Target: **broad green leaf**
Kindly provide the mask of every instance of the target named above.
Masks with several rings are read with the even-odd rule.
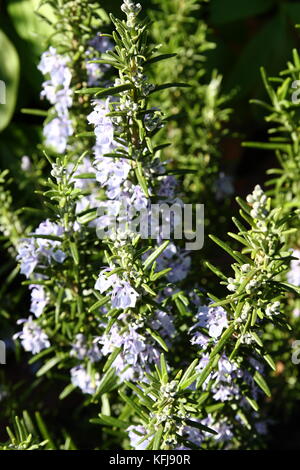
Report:
[[[2,30],[0,30],[0,133],[8,125],[14,112],[17,99],[19,82],[20,67],[18,54],[14,46]]]
[[[40,40],[44,38],[45,42],[54,31],[54,28],[49,23],[56,20],[53,10],[49,4],[45,4],[39,10],[40,0],[8,0],[8,12],[16,30],[22,39],[32,42],[39,52],[44,49],[43,41]],[[43,21],[41,17],[40,19],[36,13],[37,12],[44,16],[49,21]]]

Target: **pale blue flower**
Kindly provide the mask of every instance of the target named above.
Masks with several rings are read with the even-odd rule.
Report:
[[[113,287],[111,300],[113,308],[119,308],[123,309],[135,307],[137,299],[138,299],[139,295],[136,291],[130,284],[129,282],[125,281],[120,281]]]
[[[21,273],[25,275],[28,278],[33,272],[39,263],[42,265],[49,264],[53,260],[59,263],[63,263],[67,255],[60,249],[61,242],[57,240],[52,240],[45,238],[32,238],[34,237],[22,240],[19,245],[17,259],[21,265]],[[47,219],[38,226],[34,233],[35,235],[39,235],[48,236],[46,235],[62,236],[64,231],[63,227]]]
[[[196,316],[197,322],[194,328],[198,327],[196,326],[202,327],[207,329],[209,336],[215,339],[220,337],[222,333],[223,329],[227,328],[228,326],[227,314],[225,310],[221,307],[201,306],[198,311]]]
[[[92,377],[90,376],[85,368],[81,365],[74,367],[70,370],[71,376],[71,381],[73,385],[81,389],[83,393],[93,395],[96,391],[99,385],[100,381],[99,373]]]
[[[17,323],[19,324],[23,324],[23,330],[20,332],[14,335],[14,339],[20,339],[22,345],[25,351],[31,352],[33,354],[37,354],[46,348],[50,347],[50,343],[49,339],[47,335],[36,322],[32,320],[32,317],[30,317],[26,320],[18,320]]]
[[[145,450],[149,444],[151,439],[152,438],[144,439],[142,443],[138,443],[146,436],[147,433],[144,427],[140,425],[132,425],[127,428],[127,431],[130,442],[130,446],[135,450]]]
[[[115,274],[113,274],[107,277],[107,273],[111,272],[111,268],[105,268],[105,269],[101,271],[95,284],[95,289],[100,291],[100,293],[104,293],[105,292],[114,286],[119,280],[118,276]]]
[[[88,359],[92,362],[96,362],[101,359],[102,355],[98,344],[96,341],[89,345],[87,342],[87,338],[82,334],[80,333],[76,335],[70,354],[70,355],[77,358],[77,359],[82,360]]]
[[[74,130],[72,124],[72,122],[68,119],[64,119],[57,117],[48,122],[45,126],[44,125],[43,134],[45,138],[46,145],[53,148],[59,153],[63,153],[66,149],[69,137],[73,135]]]
[[[37,317],[38,317],[43,313],[44,309],[48,303],[49,299],[44,286],[40,285],[32,285],[30,286],[31,290],[31,301],[30,312],[32,313]]]

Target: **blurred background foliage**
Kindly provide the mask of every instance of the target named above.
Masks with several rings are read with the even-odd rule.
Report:
[[[241,149],[240,142],[245,138],[249,140],[261,140],[266,136],[262,112],[257,107],[249,105],[249,99],[264,97],[264,92],[259,71],[260,66],[264,66],[269,75],[278,73],[289,59],[292,48],[299,46],[299,36],[294,26],[300,22],[300,2],[296,0],[212,0],[196,14],[207,20],[210,30],[211,40],[218,45],[215,49],[207,52],[207,67],[210,74],[215,68],[223,77],[223,93],[230,93],[235,90],[233,101],[233,114],[231,120],[231,136],[237,133],[238,137],[225,138],[223,144],[223,155],[225,160],[229,160],[236,177],[236,191],[242,195],[248,193],[253,184],[252,178],[263,179],[264,171],[271,163],[272,156],[259,151]],[[20,112],[22,108],[40,109],[43,105],[39,99],[40,88],[42,78],[36,67],[41,51],[46,47],[46,40],[51,34],[51,27],[35,14],[40,0],[0,0],[0,78],[7,83],[7,104],[0,107],[0,131],[1,135],[0,160],[1,168],[9,168],[17,174],[21,156],[31,151],[40,140],[39,128],[41,117],[24,115]],[[120,5],[120,0],[102,0],[103,7],[116,14]],[[144,11],[159,9],[159,2],[151,0],[143,0]],[[40,13],[47,17],[51,17],[50,7],[43,7]]]
[[[222,157],[233,173],[236,193],[242,196],[250,192],[255,184],[265,182],[265,169],[276,166],[275,158],[272,153],[240,147],[242,140],[257,141],[265,141],[267,133],[263,118],[264,114],[258,107],[248,104],[251,98],[266,98],[260,74],[260,67],[264,65],[269,75],[278,75],[290,58],[292,48],[299,48],[300,37],[294,26],[300,22],[300,0],[211,0],[206,6],[194,14],[208,23],[210,33],[208,38],[215,42],[217,47],[207,52],[207,71],[209,75],[216,69],[223,77],[223,93],[232,95],[230,106],[233,110],[229,125],[229,133],[224,138],[221,145]],[[29,182],[20,180],[25,175],[20,169],[22,155],[28,155],[42,166],[44,159],[40,150],[42,117],[22,113],[22,108],[47,109],[47,104],[40,101],[42,77],[37,69],[40,56],[47,46],[47,41],[51,34],[51,27],[35,14],[40,0],[0,0],[0,79],[6,83],[6,105],[0,105],[0,170],[8,168],[15,178],[17,186],[14,190],[15,198],[21,204],[25,204],[27,193],[24,189]],[[283,418],[273,437],[273,447],[280,443],[282,449],[292,444],[292,440],[300,438],[294,431],[297,427],[299,416],[294,415],[292,421],[285,422]],[[45,398],[45,403],[52,404],[53,397],[51,385],[45,386],[33,382],[30,388],[38,387]],[[76,397],[63,402],[65,421],[62,426],[68,427],[68,410],[73,411],[79,403]],[[102,6],[108,11],[118,15],[121,0],[102,0]],[[159,0],[142,0],[145,13],[159,9]],[[22,397],[23,402],[18,405],[25,408],[28,395],[19,392],[22,385],[14,387],[11,393]],[[19,369],[12,371],[12,376],[22,376],[29,372],[19,363]],[[80,408],[77,412],[79,433],[83,413],[88,413]],[[20,305],[18,294],[14,299],[12,305],[7,305],[8,310],[13,311],[15,305]],[[39,12],[47,18],[51,17],[51,9],[44,8]],[[7,262],[7,255],[1,254],[1,265]],[[88,443],[92,437],[87,434],[85,438]],[[55,414],[62,416],[58,406]],[[19,317],[24,316],[19,311],[14,313]],[[17,410],[7,410],[7,415],[12,413]],[[6,304],[12,303],[8,297]],[[281,439],[285,436],[286,445]],[[53,424],[57,418],[53,415]]]

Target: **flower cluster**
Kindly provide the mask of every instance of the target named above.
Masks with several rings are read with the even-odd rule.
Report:
[[[247,196],[247,201],[252,207],[250,214],[254,219],[265,220],[268,214],[268,211],[266,207],[267,199],[267,197],[260,186],[256,185],[252,194]]]
[[[30,310],[36,317],[40,317],[49,301],[49,296],[46,291],[45,286],[34,283],[41,279],[46,280],[47,276],[39,272],[46,269],[53,261],[62,264],[66,258],[66,253],[61,250],[62,241],[59,241],[64,232],[63,227],[48,220],[41,223],[34,232],[32,237],[22,240],[19,245],[17,259],[20,263],[21,267],[21,273],[28,278],[36,271],[33,283],[30,285],[31,293],[31,303]],[[47,347],[50,346],[47,335],[43,331],[30,317],[27,321],[23,321],[23,332],[18,334],[19,337],[25,350],[30,351],[34,354]]]
[[[93,377],[89,374],[87,370],[81,365],[71,368],[71,381],[74,386],[81,388],[82,392],[86,394],[92,395],[96,392],[98,385],[99,387],[100,379],[99,374],[97,374]]]
[[[44,349],[50,347],[50,342],[48,336],[32,318],[33,317],[29,317],[26,321],[25,319],[18,320],[18,324],[23,324],[23,328],[21,332],[15,334],[13,339],[20,339],[22,345],[25,351],[29,351],[33,354],[38,354]]]
[[[135,325],[121,328],[120,326],[114,325],[108,333],[103,335],[99,340],[99,342],[102,346],[101,351],[104,356],[110,355],[116,348],[120,348],[121,350],[113,364],[113,366],[121,380],[129,380],[134,381],[142,379],[146,371],[150,372],[151,364],[158,362],[159,356],[159,351],[147,333],[142,333],[141,325]]]
[[[43,89],[41,93],[41,97],[46,97],[50,103],[54,106],[55,116],[48,122],[44,125],[44,134],[46,141],[46,145],[52,148],[59,153],[62,153],[66,150],[68,139],[73,133],[73,126],[69,116],[69,109],[72,105],[73,99],[73,93],[71,87],[72,74],[68,65],[69,61],[69,57],[60,55],[54,47],[50,47],[49,50],[43,53],[38,68],[45,76],[51,77],[43,83]]]
[[[97,281],[95,285],[95,289],[99,290],[101,294],[110,290],[112,308],[127,309],[125,308],[135,307],[137,299],[139,295],[131,285],[128,281],[125,281],[119,278],[116,274],[111,274],[108,278],[106,273],[109,273],[110,269],[105,269],[100,273]]]
[[[50,264],[52,260],[59,263],[63,263],[67,255],[60,249],[61,245],[61,241],[58,240],[63,234],[64,230],[63,227],[47,219],[46,221],[42,222],[34,232],[34,237],[28,238],[21,241],[18,251],[17,259],[21,265],[21,273],[25,275],[28,279],[38,266],[42,267]]]

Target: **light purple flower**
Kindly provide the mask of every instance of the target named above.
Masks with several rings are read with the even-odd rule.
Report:
[[[221,307],[201,306],[198,311],[196,317],[197,321],[195,326],[192,328],[196,328],[197,326],[202,327],[208,329],[208,335],[215,339],[220,337],[222,333],[223,329],[227,328],[228,326],[227,314],[225,310]]]
[[[31,162],[30,158],[26,155],[23,155],[21,161],[21,169],[25,172],[30,171],[31,167]]]
[[[191,263],[191,259],[189,255],[179,250],[174,243],[170,243],[160,256],[156,260],[157,264],[156,271],[158,272],[168,268],[172,269],[166,276],[169,281],[175,283],[182,281],[186,278],[190,269]]]
[[[99,385],[100,381],[99,374],[95,374],[93,378],[89,375],[86,369],[81,365],[74,367],[70,370],[71,376],[71,381],[73,385],[81,389],[83,393],[93,395],[96,391]]]
[[[115,274],[113,274],[107,277],[107,273],[111,271],[111,268],[107,268],[101,271],[95,285],[95,289],[96,289],[103,293],[110,290],[111,299],[112,307],[117,308],[125,309],[131,307],[135,307],[137,299],[139,295],[129,282],[122,280]]]
[[[145,437],[147,433],[144,427],[140,425],[131,425],[131,426],[127,428],[128,435],[130,442],[131,447],[135,450],[145,450],[149,444],[150,442],[150,438],[143,440],[143,442],[139,444],[139,440],[140,441]]]
[[[26,239],[21,242],[18,248],[18,254],[16,260],[21,262],[21,267],[20,272],[28,278],[32,273],[35,269],[38,263],[39,258],[39,254],[36,248],[34,239]]]
[[[71,121],[68,119],[64,119],[57,117],[48,122],[44,127],[43,132],[46,141],[46,145],[53,148],[59,153],[63,153],[66,149],[69,137],[73,135],[74,130]]]
[[[111,272],[111,268],[105,268],[105,269],[101,271],[97,280],[95,284],[95,289],[100,291],[100,293],[103,293],[110,289],[114,285],[119,281],[118,275],[114,274],[113,274],[107,277],[107,273]]]
[[[175,336],[176,332],[176,330],[174,324],[174,320],[172,316],[163,311],[160,311],[160,310],[155,312],[155,316],[151,323],[153,328],[159,331],[163,337],[167,337],[171,338]]]
[[[129,282],[125,281],[119,281],[114,287],[112,291],[112,308],[118,308],[125,309],[131,307],[131,308],[135,307],[137,299],[138,299],[139,295],[136,291],[130,284]]]
[[[177,180],[174,176],[170,175],[166,175],[161,178],[161,180],[160,187],[158,192],[158,196],[165,198],[163,199],[173,200],[175,197],[176,193],[176,189],[178,185],[178,181]]]
[[[149,370],[149,363],[158,363],[160,355],[158,350],[150,339],[138,332],[136,326],[131,326],[126,329],[122,330],[120,326],[116,324],[110,329],[109,333],[106,333],[99,338],[99,342],[102,346],[101,352],[105,356],[110,354],[117,348],[121,348],[121,351],[115,360],[112,365],[122,380],[138,380],[143,378],[145,371]]]
[[[20,339],[22,345],[26,352],[27,351],[32,352],[32,354],[37,354],[46,348],[50,347],[50,343],[49,339],[47,335],[36,322],[32,320],[32,317],[29,317],[28,320],[18,320],[17,324],[23,324],[23,330],[20,332],[14,335],[14,339]]]
[[[19,245],[17,259],[21,265],[21,273],[25,275],[28,278],[34,271],[38,264],[50,264],[52,259],[60,263],[64,262],[66,255],[60,248],[61,242],[44,238],[32,238],[34,237],[22,240]],[[55,223],[51,222],[47,219],[38,226],[34,233],[36,235],[52,235],[60,237],[64,232],[63,227]]]
[[[80,333],[76,335],[70,354],[70,355],[80,360],[88,359],[92,362],[96,362],[102,358],[102,354],[99,348],[98,342],[94,341],[91,345],[87,344],[86,336]]]
[[[30,312],[32,313],[37,317],[39,317],[43,312],[48,302],[48,296],[43,285],[32,285],[30,286],[31,290],[31,301]]]
[[[70,87],[72,78],[71,72],[68,66],[69,58],[58,54],[55,48],[51,47],[49,50],[42,54],[41,60],[38,69],[45,75],[51,77],[43,83],[42,88],[41,97],[45,97],[55,108],[56,115],[51,121],[46,123],[43,132],[45,139],[46,145],[53,148],[57,153],[62,153],[66,150],[68,139],[73,133],[73,127],[69,115],[69,109],[72,105],[73,101],[73,92]]]

